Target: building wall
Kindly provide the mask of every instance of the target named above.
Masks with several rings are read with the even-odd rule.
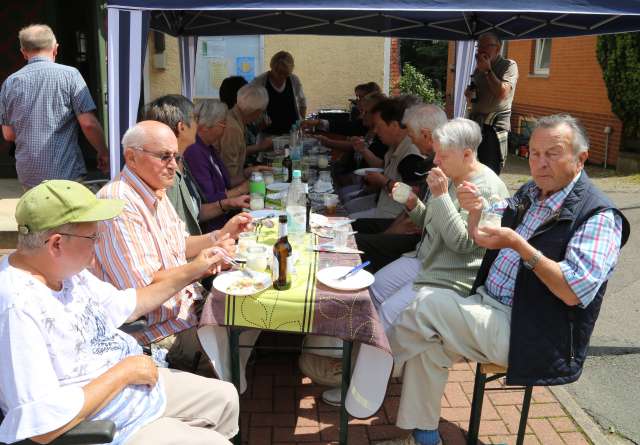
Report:
[[[563,112],[571,114],[581,120],[587,131],[591,142],[589,161],[593,163],[603,163],[606,137],[604,129],[607,125],[614,129],[609,139],[607,165],[616,165],[621,139],[622,123],[612,112],[600,66],[596,57],[596,36],[587,37],[557,38],[552,41],[549,76],[533,75],[533,63],[535,55],[535,40],[510,41],[508,48],[508,57],[518,62],[519,78],[513,103],[512,128],[517,129],[520,116],[533,117]],[[454,77],[447,77],[447,93],[452,94]],[[450,44],[449,64],[455,64],[455,53]]]
[[[264,70],[267,70],[271,56],[280,49],[291,52],[295,60],[295,74],[301,79],[307,100],[309,113],[321,108],[334,107],[348,108],[348,98],[354,97],[353,87],[362,82],[374,81],[383,87],[385,59],[384,38],[323,36],[276,35],[264,37]],[[166,35],[166,70],[158,70],[150,66],[148,91],[150,101],[164,94],[180,92],[180,75],[177,39]],[[153,48],[152,36],[147,47]],[[395,75],[391,72],[391,86]],[[393,46],[390,54],[393,58]]]
[[[612,111],[601,69],[596,56],[597,36],[561,38],[552,40],[549,76],[532,75],[535,53],[535,40],[509,42],[508,57],[516,61],[519,67],[520,75],[513,106],[514,116],[513,125],[517,125],[517,115],[536,116],[561,112],[567,112],[580,119],[588,132],[591,144],[589,161],[595,163],[602,163],[604,159],[605,136],[604,129],[608,125],[614,130],[610,136],[607,163],[615,167],[621,140],[622,124]]]

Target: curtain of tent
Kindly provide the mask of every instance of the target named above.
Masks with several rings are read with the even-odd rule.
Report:
[[[122,152],[120,148],[120,142],[124,132],[136,122],[141,92],[141,85],[150,15],[147,11],[108,9],[108,108],[110,117],[109,136],[111,179],[121,170],[122,160]]]
[[[456,62],[455,75],[454,98],[454,118],[460,117],[464,117],[466,112],[466,99],[464,95],[465,90],[469,83],[471,75],[475,69],[476,62],[475,57],[475,41],[460,41],[456,43]]]
[[[180,61],[181,68],[182,90],[182,95],[192,100],[195,92],[195,68],[197,45],[197,36],[180,36],[179,39]]]

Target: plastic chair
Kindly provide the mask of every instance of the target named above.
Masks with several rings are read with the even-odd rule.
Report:
[[[493,364],[482,364],[478,363],[476,371],[468,433],[467,440],[467,445],[477,445],[479,430],[481,420],[482,406],[486,383],[502,378],[506,375],[507,369],[499,365]],[[511,389],[524,389],[524,394],[518,432],[516,442],[517,445],[523,445],[532,393],[532,386],[520,387],[507,386],[503,388],[486,388],[487,392],[491,390],[496,391]]]

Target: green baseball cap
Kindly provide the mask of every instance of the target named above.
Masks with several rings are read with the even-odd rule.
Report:
[[[16,207],[15,217],[18,224],[18,233],[25,234],[40,232],[66,224],[73,223],[93,222],[111,219],[120,214],[124,206],[124,201],[109,199],[99,199],[88,188],[77,182],[65,180],[48,180],[29,190],[21,198]]]

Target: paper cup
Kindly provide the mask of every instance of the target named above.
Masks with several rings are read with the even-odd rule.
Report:
[[[403,183],[399,183],[394,186],[392,195],[393,199],[397,202],[402,204],[406,203],[409,197],[411,192],[411,187],[408,185]]]

